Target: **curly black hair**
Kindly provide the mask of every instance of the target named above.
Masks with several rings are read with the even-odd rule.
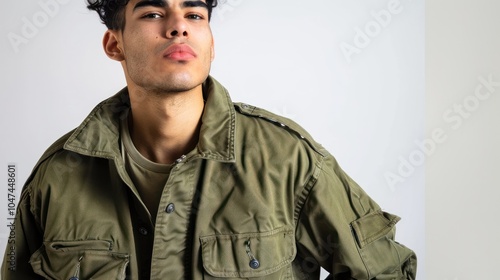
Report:
[[[128,4],[129,0],[86,0],[88,4],[87,7],[89,10],[93,10],[97,12],[102,22],[106,25],[108,29],[115,30],[119,30],[123,29],[125,24],[124,13],[124,7]],[[213,8],[217,6],[217,0],[206,0],[208,8],[208,14],[210,19]]]

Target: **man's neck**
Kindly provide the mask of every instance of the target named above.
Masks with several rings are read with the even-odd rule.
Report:
[[[164,164],[170,164],[196,147],[198,140],[204,106],[202,90],[202,85],[187,92],[166,94],[153,94],[129,89],[131,104],[131,116],[129,120],[129,127],[132,140],[138,151],[145,157],[154,162]]]

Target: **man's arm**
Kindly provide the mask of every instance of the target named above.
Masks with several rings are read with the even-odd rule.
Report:
[[[309,269],[322,267],[330,272],[329,279],[415,279],[417,261],[413,251],[394,241],[395,225],[399,220],[397,216],[381,211],[379,206],[349,177],[342,171],[334,159],[329,155],[321,165],[316,181],[310,188],[305,190],[308,198],[302,208],[301,215],[298,221],[296,237],[299,257],[303,260],[301,270],[305,272]]]
[[[30,195],[26,188],[21,195],[14,225],[15,227],[13,233],[15,236],[11,236],[8,241],[2,265],[1,278],[3,280],[36,279],[43,279],[43,278],[35,274],[29,262],[31,255],[41,246],[43,237],[39,228],[30,210]]]

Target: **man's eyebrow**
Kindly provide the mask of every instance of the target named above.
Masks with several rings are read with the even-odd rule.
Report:
[[[166,0],[144,0],[140,1],[135,5],[133,9],[134,11],[139,8],[147,6],[160,7],[164,7],[168,6],[168,4]],[[196,1],[185,1],[182,3],[182,7],[186,8],[195,7],[202,7],[207,9],[208,11],[208,4],[200,0]]]
[[[207,9],[208,11],[208,7],[207,3],[206,3],[202,1],[184,1],[182,5],[182,6],[186,8],[195,7],[202,7]]]
[[[137,10],[139,8],[147,6],[160,7],[165,7],[167,6],[167,2],[164,0],[142,0],[144,1],[140,1],[134,6],[133,11]]]

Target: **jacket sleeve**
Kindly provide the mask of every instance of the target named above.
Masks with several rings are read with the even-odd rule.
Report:
[[[328,155],[319,165],[314,178],[305,189],[302,196],[303,204],[298,221],[296,234],[298,255],[300,268],[305,273],[318,273],[313,271],[323,267],[330,273],[328,279],[342,280],[347,279],[415,279],[417,262],[415,252],[394,241],[395,225],[400,218],[394,215],[384,212],[380,208],[358,185],[342,171],[332,156]]]
[[[2,265],[1,276],[1,280],[38,279],[43,279],[43,278],[35,274],[29,262],[31,255],[42,245],[42,236],[41,231],[34,218],[30,210],[30,197],[28,189],[24,189],[21,195],[14,224],[9,237]]]

